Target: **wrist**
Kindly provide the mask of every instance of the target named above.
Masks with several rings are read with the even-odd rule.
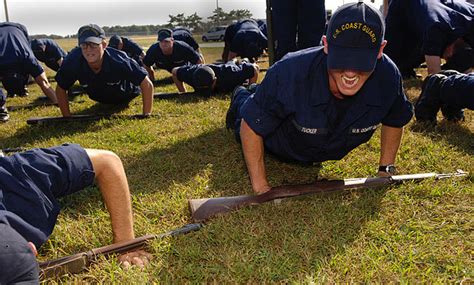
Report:
[[[397,170],[394,164],[388,164],[386,165],[380,165],[378,169],[378,172],[383,172],[387,173],[391,175],[395,175],[397,172]]]

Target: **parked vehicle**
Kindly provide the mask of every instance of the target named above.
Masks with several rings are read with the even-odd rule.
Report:
[[[215,26],[217,27],[213,27],[207,32],[202,35],[202,39],[204,42],[208,42],[209,40],[222,41],[224,40],[224,36],[226,28],[226,26]]]

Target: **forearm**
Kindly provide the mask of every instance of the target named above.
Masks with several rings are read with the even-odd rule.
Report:
[[[47,79],[45,72],[43,72],[35,78],[35,81],[41,89],[44,94],[54,103],[57,103],[57,100],[55,92],[52,88],[48,80]]]
[[[425,55],[425,60],[427,65],[428,73],[429,75],[437,73],[441,71],[441,59],[439,56],[435,56]]]
[[[257,64],[254,64],[254,76],[248,80],[250,84],[255,83],[257,82],[259,74],[259,68]]]
[[[62,56],[59,60],[58,58],[57,64],[58,62],[59,67],[60,65],[61,67],[63,60]]]
[[[143,113],[144,115],[151,114],[152,110],[153,98],[153,92],[154,88],[152,83],[148,77],[145,77],[143,81],[141,82],[140,86],[142,93],[143,109]]]
[[[180,93],[186,92],[186,89],[182,81],[179,80],[177,74],[179,67],[174,67],[172,71],[172,77],[173,81],[175,84],[177,88]]]
[[[199,53],[201,61],[201,64],[205,64],[205,61],[204,56],[199,47],[197,51]]]
[[[58,84],[56,88],[57,102],[61,112],[64,117],[71,116],[70,110],[69,107],[68,96],[66,90],[62,89]]]
[[[155,81],[153,66],[152,68],[150,65],[150,67],[146,65],[144,65],[144,66],[148,73],[148,76],[152,83],[153,82]]]
[[[246,163],[253,190],[259,194],[263,193],[271,189],[267,180],[265,167],[264,160],[264,151],[263,138],[254,132],[243,119],[242,121],[240,130],[240,134],[242,145],[242,149]]]
[[[225,62],[226,62],[228,57],[229,49],[228,43],[225,43],[225,44],[222,55],[222,61]]]
[[[403,132],[403,128],[397,128],[386,126],[382,126],[381,135],[381,154],[380,156],[379,165],[387,165],[395,163],[397,153],[400,146],[402,136]]]
[[[86,149],[93,165],[94,170],[96,174],[96,181],[98,185],[107,209],[110,215],[113,234],[113,239],[114,243],[129,240],[134,238],[133,221],[130,196],[126,175],[120,158],[112,152],[101,150]]]

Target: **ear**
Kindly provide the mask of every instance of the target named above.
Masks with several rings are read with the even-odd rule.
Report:
[[[324,50],[323,48],[325,54],[327,55],[328,53],[328,46],[327,39],[325,35],[322,36],[322,41],[324,46]]]
[[[379,52],[377,56],[377,59],[380,59],[382,57],[383,53],[383,51],[387,43],[386,39],[385,41],[384,39],[383,42],[381,44]]]
[[[107,46],[107,41],[103,40],[101,45],[103,45],[101,46],[105,49]]]

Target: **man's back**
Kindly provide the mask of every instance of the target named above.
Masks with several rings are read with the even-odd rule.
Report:
[[[25,59],[33,57],[34,58],[33,52],[31,50],[28,39],[28,35],[26,29],[23,25],[9,22],[0,23],[0,64],[3,65],[22,62]]]

